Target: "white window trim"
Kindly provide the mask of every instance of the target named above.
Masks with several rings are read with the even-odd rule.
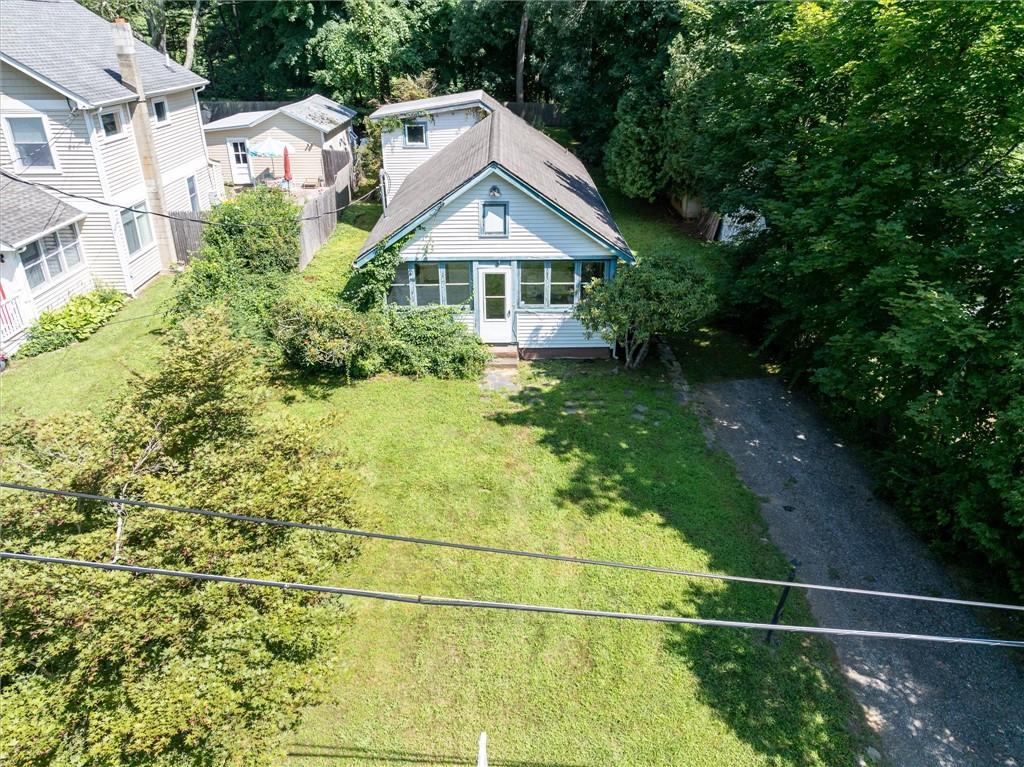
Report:
[[[129,258],[134,258],[146,252],[156,245],[156,234],[148,204],[146,200],[141,200],[138,202],[125,207],[133,210],[121,210],[118,218],[127,253]],[[136,222],[136,228],[138,231],[138,225],[137,220],[140,215],[139,211],[143,209],[149,225],[150,239],[147,243],[142,243],[140,237],[140,246],[138,250],[132,251],[128,240],[124,221],[122,217],[123,213],[131,212]]]
[[[185,177],[186,192],[189,202],[190,209],[195,213],[199,213],[202,209],[200,198],[197,174],[193,174]],[[194,200],[193,206],[193,195],[190,189],[190,182],[195,191]]]
[[[403,123],[403,148],[410,148],[424,149],[429,148],[428,129],[426,121],[408,121]],[[408,137],[408,128],[411,126],[420,126],[423,130],[423,143],[410,143]]]
[[[36,286],[29,285],[30,292],[34,294],[41,293],[58,285],[81,272],[87,265],[81,238],[81,232],[77,222],[68,225],[74,230],[76,243],[79,251],[79,263],[73,267],[68,267],[64,253],[65,247],[60,239],[59,230],[69,227],[63,227],[50,233],[57,237],[58,247],[58,258],[64,268],[56,277],[52,276],[46,258],[46,253],[42,246],[37,246],[40,253],[40,263],[44,276],[43,282]],[[24,262],[24,253],[28,246],[34,243],[39,242],[47,235],[43,236],[27,244],[18,250],[18,255],[25,273],[26,284],[28,284],[27,267]]]
[[[114,143],[127,137],[128,133],[128,123],[124,109],[122,105],[116,105],[112,107],[99,110],[97,114],[97,124],[100,142],[105,144],[110,143]],[[105,114],[116,114],[119,126],[119,130],[115,135],[107,136],[103,124],[102,119]]]
[[[62,174],[62,169],[58,152],[50,129],[48,117],[43,113],[31,111],[21,112],[9,112],[4,114],[2,122],[3,136],[6,144],[9,148],[11,155],[11,161],[16,172],[23,175],[29,175]],[[53,163],[52,167],[23,166],[17,155],[17,151],[13,140],[14,135],[8,121],[12,118],[27,118],[25,117],[37,118],[41,120]]]
[[[154,97],[149,100],[148,104],[149,114],[155,127],[162,127],[171,124],[171,111],[166,97]],[[164,105],[166,118],[162,121],[157,120],[155,104],[161,101]]]

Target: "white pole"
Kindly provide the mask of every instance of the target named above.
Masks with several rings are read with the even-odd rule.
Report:
[[[487,750],[487,736],[486,732],[481,732],[479,739],[477,763],[477,767],[488,767]]]

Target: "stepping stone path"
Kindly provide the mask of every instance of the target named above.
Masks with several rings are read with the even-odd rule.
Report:
[[[481,385],[485,391],[502,392],[510,394],[518,393],[521,389],[518,379],[518,349],[513,346],[491,346],[492,357],[485,366],[483,379]]]

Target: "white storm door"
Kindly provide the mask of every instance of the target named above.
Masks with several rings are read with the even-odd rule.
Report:
[[[236,139],[227,140],[232,179],[235,184],[248,184],[252,183],[252,178],[249,160],[247,141],[244,139]]]
[[[511,269],[507,267],[479,267],[478,272],[478,283],[477,288],[480,337],[486,343],[509,343],[513,341],[513,327],[511,293]]]

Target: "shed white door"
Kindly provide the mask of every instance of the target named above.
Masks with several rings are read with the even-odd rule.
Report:
[[[511,269],[507,267],[482,267],[478,270],[477,309],[479,316],[480,337],[486,343],[511,343],[514,339],[513,330],[511,291]]]
[[[235,184],[248,184],[252,183],[252,178],[249,160],[247,141],[243,138],[236,138],[227,140],[232,179]]]

